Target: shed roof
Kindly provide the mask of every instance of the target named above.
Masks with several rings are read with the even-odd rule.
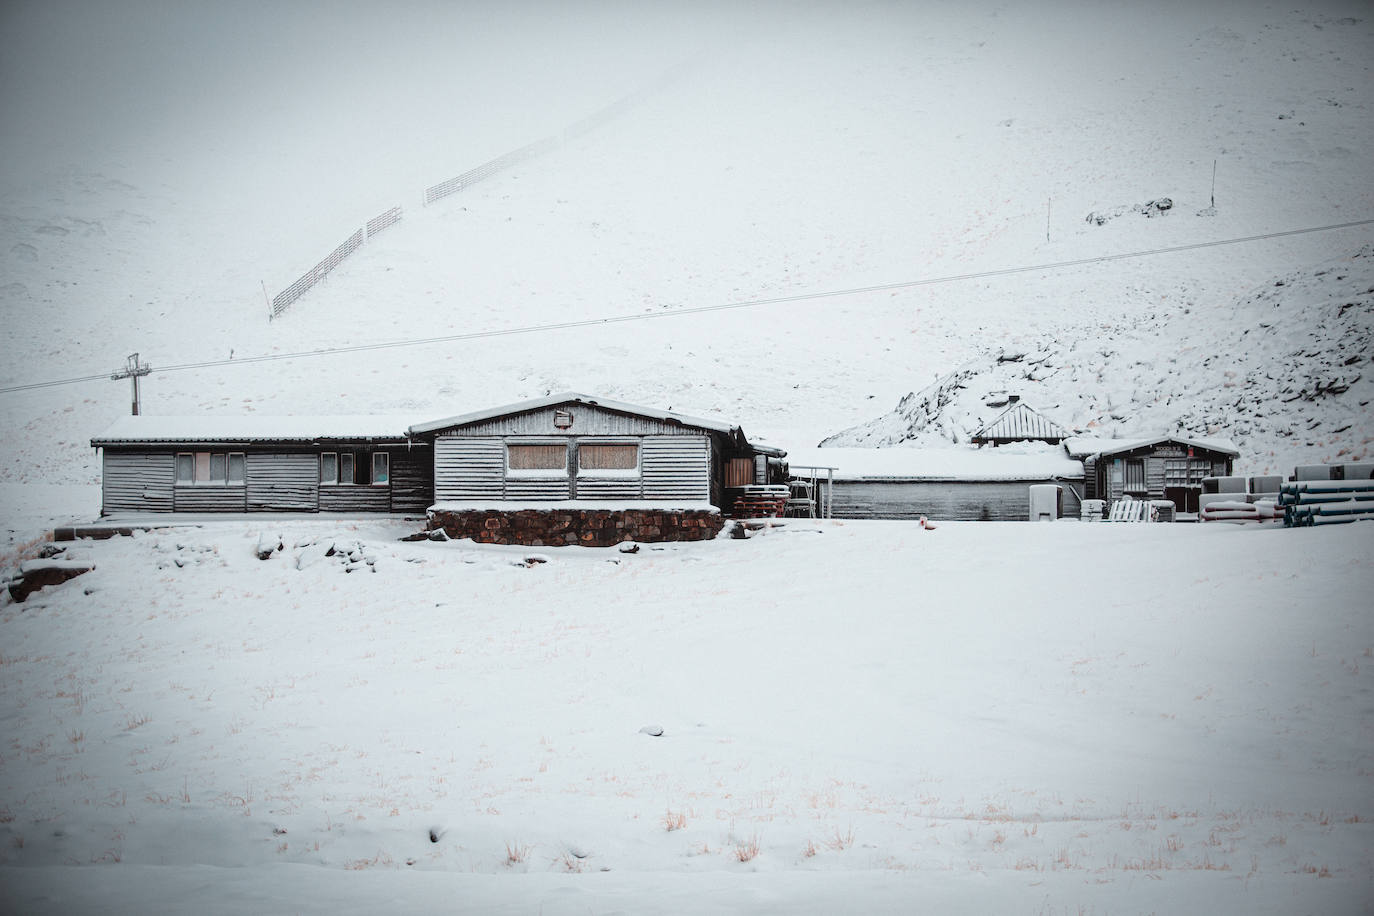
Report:
[[[102,434],[91,440],[92,446],[150,443],[283,442],[311,442],[321,440],[405,441],[407,427],[416,420],[414,416],[360,416],[356,415],[312,416],[264,416],[246,415],[156,416],[122,416]]]
[[[1058,424],[1046,418],[1023,402],[1017,402],[1012,404],[997,417],[973,435],[973,441],[1004,441],[1037,440],[1059,442],[1069,437],[1070,433]]]
[[[1061,447],[1042,443],[1024,443],[989,449],[959,448],[811,448],[790,450],[789,463],[797,467],[835,467],[835,480],[1017,481],[1067,479],[1078,480],[1084,477],[1082,463],[1069,458]]]
[[[1075,437],[1067,439],[1062,445],[1072,458],[1082,459],[1094,456],[1108,456],[1169,443],[1208,450],[1238,458],[1240,450],[1228,439],[1206,439],[1186,437],[1175,435],[1159,435],[1152,437],[1129,439],[1106,439],[1086,437]]]

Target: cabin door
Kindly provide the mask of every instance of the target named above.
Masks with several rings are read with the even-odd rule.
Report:
[[[1178,513],[1197,513],[1199,509],[1199,498],[1200,488],[1191,486],[1165,486],[1164,497],[1173,502]]]

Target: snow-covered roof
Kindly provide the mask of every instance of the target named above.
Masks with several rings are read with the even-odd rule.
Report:
[[[221,442],[250,442],[338,440],[406,440],[406,429],[415,421],[415,416],[362,416],[352,415],[298,416],[212,415],[194,416],[131,416],[122,417],[102,434],[91,440],[92,446],[160,442],[164,443]]]
[[[1081,459],[1093,456],[1112,455],[1167,443],[1173,443],[1185,446],[1205,449],[1237,457],[1241,453],[1234,443],[1226,439],[1202,439],[1163,434],[1154,437],[1138,438],[1107,439],[1088,437],[1073,437],[1064,441],[1063,446],[1071,457]]]
[[[1061,447],[1043,443],[1020,443],[994,448],[837,448],[806,448],[789,450],[789,467],[834,467],[836,480],[880,479],[969,481],[1083,479],[1083,464],[1068,457]]]
[[[629,404],[573,392],[566,392],[540,398],[412,425],[409,431],[414,435],[482,421],[502,416],[546,408],[566,403],[580,403],[612,411],[676,422],[683,425],[728,434],[742,435],[740,427],[719,421],[693,417],[669,411]]]
[[[992,441],[1047,440],[1060,441],[1069,437],[1069,432],[1058,424],[1041,415],[1024,402],[1017,402],[1012,404],[997,417],[973,435],[973,441]]]

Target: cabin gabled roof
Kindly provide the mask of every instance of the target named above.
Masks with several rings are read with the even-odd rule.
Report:
[[[1171,443],[1227,455],[1233,458],[1239,457],[1240,451],[1230,440],[1193,438],[1176,435],[1160,435],[1156,437],[1132,439],[1106,439],[1082,437],[1069,438],[1062,443],[1070,457],[1081,460],[1092,457],[1107,457],[1167,443]]]
[[[582,404],[610,411],[651,418],[717,433],[743,435],[740,427],[718,421],[693,417],[678,413],[620,402],[573,392],[565,392],[544,397],[412,425],[408,431],[411,435],[419,435],[481,422],[495,418],[573,403]]]
[[[976,442],[1036,440],[1057,443],[1070,437],[1070,433],[1058,424],[1041,415],[1024,402],[1017,401],[972,436],[972,441]]]

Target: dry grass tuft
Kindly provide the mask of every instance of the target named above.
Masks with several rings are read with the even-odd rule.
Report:
[[[532,848],[528,845],[517,843],[513,844],[508,841],[505,845],[506,853],[506,863],[508,866],[525,862]]]
[[[735,844],[733,850],[733,854],[739,862],[744,863],[751,861],[760,853],[760,842],[757,834],[750,836],[749,839]]]
[[[668,810],[664,814],[663,823],[666,831],[671,832],[677,830],[684,829],[687,825],[687,819],[685,813]]]

